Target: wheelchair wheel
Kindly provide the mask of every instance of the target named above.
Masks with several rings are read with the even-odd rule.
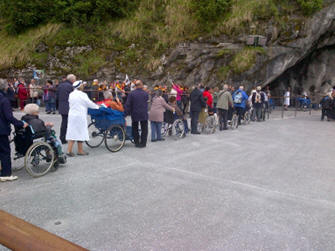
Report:
[[[248,110],[246,113],[245,111],[244,120],[244,124],[250,124],[250,113]]]
[[[119,125],[113,125],[106,131],[105,136],[105,145],[108,150],[112,152],[117,152],[120,150],[121,150],[125,143],[126,137],[124,129]]]
[[[161,131],[161,135],[162,137],[166,137],[168,134],[169,128],[169,124],[165,122],[163,122],[162,125]]]
[[[51,169],[54,164],[55,160],[55,154],[53,148],[48,143],[44,142],[37,142],[30,146],[30,147],[27,151],[26,155],[25,156],[25,167],[27,171],[31,176],[35,177],[39,177],[44,175]]]
[[[233,114],[232,120],[231,123],[231,129],[233,130],[238,128],[238,115],[237,114]]]
[[[173,124],[172,127],[172,134],[178,138],[183,138],[185,135],[185,128],[183,120],[179,119],[176,119]]]
[[[215,117],[213,116],[208,116],[206,119],[205,125],[204,128],[204,133],[209,134],[213,134],[215,133],[217,124],[216,125]]]
[[[105,135],[103,131],[97,128],[96,127],[94,122],[93,122],[88,126],[89,136],[89,141],[86,141],[86,144],[91,148],[95,148],[99,147],[102,143]]]

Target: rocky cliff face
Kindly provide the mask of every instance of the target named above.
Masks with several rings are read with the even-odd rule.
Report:
[[[308,19],[293,19],[286,23],[287,32],[280,31],[269,22],[263,29],[267,42],[264,47],[246,47],[247,34],[239,37],[229,37],[225,35],[207,38],[199,38],[195,41],[180,44],[163,55],[152,72],[141,70],[127,72],[134,78],[140,78],[150,84],[163,83],[170,79],[189,86],[202,82],[207,85],[215,86],[220,85],[224,82],[236,85],[242,83],[250,89],[257,84],[270,85],[273,90],[278,93],[289,86],[296,92],[313,89],[322,92],[335,85],[335,74],[331,69],[335,56],[335,21],[335,3],[330,3],[327,7]],[[123,78],[126,72],[119,72],[113,65],[109,65],[99,69],[97,73],[90,78],[110,79]],[[64,59],[60,60],[59,58],[49,55],[46,71],[48,77],[59,77],[59,68],[66,69],[67,65],[63,65]],[[92,50],[88,46],[77,48],[67,47],[64,53],[58,53],[70,57]],[[31,77],[32,67],[19,71],[12,69],[4,74],[14,76],[19,74]],[[43,44],[37,50],[44,51]]]
[[[224,66],[231,64],[232,56],[233,55],[245,49],[244,44],[245,38],[241,37],[239,42],[232,42],[225,38],[216,38],[208,43],[196,42],[188,44],[182,44],[178,48],[174,49],[166,59],[162,60],[162,64],[153,79],[164,80],[168,77],[186,84],[191,85],[200,81],[214,86],[223,81],[236,84],[242,82],[249,88],[253,87],[257,83],[264,86],[270,84],[275,91],[284,90],[290,85],[297,94],[303,90],[309,91],[311,89],[323,92],[327,90],[335,84],[335,73],[332,69],[333,60],[335,57],[335,49],[331,46],[335,45],[335,4],[332,4],[293,30],[291,37],[281,41],[280,34],[276,33],[275,27],[269,27],[268,38],[268,42],[263,52],[256,51],[256,58],[253,66],[243,73],[233,72]],[[227,74],[220,80],[220,70]]]

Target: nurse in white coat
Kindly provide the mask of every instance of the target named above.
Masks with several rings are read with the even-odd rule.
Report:
[[[80,80],[73,83],[74,90],[69,96],[69,106],[68,123],[67,128],[66,139],[68,142],[68,148],[67,155],[71,157],[75,156],[72,150],[75,140],[78,144],[78,155],[87,155],[89,154],[83,151],[83,141],[88,141],[89,139],[88,127],[87,116],[88,112],[88,108],[97,109],[100,107],[90,100],[87,94],[83,92],[84,86],[83,82]]]

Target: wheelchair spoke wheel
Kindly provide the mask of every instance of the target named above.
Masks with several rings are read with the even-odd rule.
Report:
[[[99,147],[102,143],[104,139],[104,134],[103,130],[96,128],[95,124],[93,121],[88,127],[89,136],[89,140],[85,143],[91,148],[95,148]]]
[[[250,113],[251,112],[247,111],[244,116],[244,124],[250,124]]]
[[[234,114],[232,118],[231,125],[231,129],[233,129],[233,130],[238,128],[238,115],[236,114]]]
[[[119,125],[113,125],[106,131],[105,138],[105,145],[108,150],[112,152],[116,152],[120,150],[121,150],[125,143],[126,137],[124,129]]]
[[[50,145],[48,143],[44,142],[36,142],[28,149],[25,158],[25,167],[27,171],[31,176],[35,177],[39,177],[44,175],[51,169],[54,164],[55,160],[55,155],[54,151]]]
[[[178,120],[175,120],[172,127],[172,131],[173,135],[174,135],[178,138],[183,138],[185,135],[185,131],[184,122],[180,119],[176,119]]]
[[[205,125],[204,128],[204,133],[209,134],[214,134],[216,129],[216,124],[215,117],[213,116],[208,116],[206,119]]]
[[[168,135],[169,125],[168,123],[164,122],[162,124],[161,131],[161,135],[162,137],[166,137]]]

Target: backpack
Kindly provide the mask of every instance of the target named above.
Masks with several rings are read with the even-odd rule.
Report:
[[[241,92],[238,92],[234,97],[234,103],[237,104],[241,104],[242,102],[243,97]]]

